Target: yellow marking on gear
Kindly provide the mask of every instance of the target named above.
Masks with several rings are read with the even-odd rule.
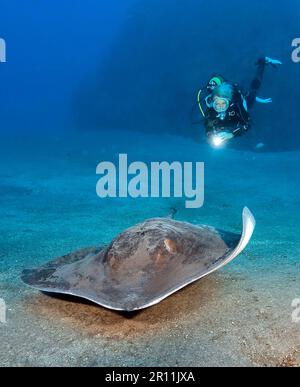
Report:
[[[203,90],[199,90],[198,95],[198,103],[200,111],[204,118],[205,118],[205,114],[203,110],[201,102],[201,97],[200,99],[202,91]]]

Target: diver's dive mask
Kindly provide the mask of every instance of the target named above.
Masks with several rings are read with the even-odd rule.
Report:
[[[230,103],[229,99],[215,96],[213,102],[213,106],[214,110],[218,113],[226,113],[230,105]]]

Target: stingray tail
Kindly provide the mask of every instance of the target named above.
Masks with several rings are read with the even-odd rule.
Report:
[[[171,210],[170,211],[167,217],[167,218],[171,219],[175,219],[174,218],[177,212],[177,209],[173,207],[169,209]]]

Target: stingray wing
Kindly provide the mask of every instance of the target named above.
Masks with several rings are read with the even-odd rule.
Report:
[[[246,206],[243,211],[243,216],[242,214],[243,222],[243,229],[240,241],[236,247],[218,261],[211,269],[206,275],[210,274],[226,265],[242,253],[249,243],[255,230],[256,222],[254,217],[250,210]]]
[[[58,277],[56,273],[59,268],[63,266],[79,265],[87,259],[95,256],[100,253],[103,249],[103,247],[93,247],[89,248],[84,248],[63,256],[53,260],[37,268],[31,269],[26,269],[22,271],[21,277],[22,281],[26,284],[35,288],[42,291],[55,292],[58,288],[61,293],[65,292],[62,290],[68,290],[68,286],[65,281]]]

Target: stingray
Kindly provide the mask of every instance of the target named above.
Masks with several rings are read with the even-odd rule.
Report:
[[[255,226],[255,220],[249,209],[244,208],[243,215],[243,232],[238,234],[222,231],[209,226],[198,226],[168,218],[157,218],[149,219],[122,232],[108,246],[85,248],[66,255],[35,269],[24,270],[21,277],[24,283],[43,292],[54,294],[64,294],[79,297],[90,301],[106,308],[119,311],[135,311],[153,306],[182,288],[214,272],[230,262],[243,251],[251,239]]]

